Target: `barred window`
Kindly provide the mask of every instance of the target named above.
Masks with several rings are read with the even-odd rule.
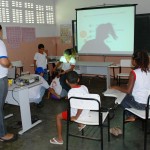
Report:
[[[54,24],[54,17],[53,6],[46,6],[46,20],[47,24]]]
[[[9,23],[10,21],[9,7],[9,3],[8,0],[0,0],[0,22],[4,22]]]
[[[29,3],[25,2],[24,4],[25,10],[25,23],[34,23],[35,22],[34,17],[34,4],[33,3]]]
[[[36,15],[37,23],[40,24],[44,24],[45,23],[44,14],[44,6],[40,5],[36,5]]]
[[[14,23],[23,23],[23,19],[22,6],[22,2],[20,1],[12,1],[12,19]]]
[[[48,2],[46,3],[41,5],[41,1],[38,5],[39,2],[35,0],[25,0],[24,2],[21,0],[0,0],[0,22],[9,23],[15,23],[20,24],[18,23],[35,24],[55,24],[55,16],[53,3],[48,4]]]

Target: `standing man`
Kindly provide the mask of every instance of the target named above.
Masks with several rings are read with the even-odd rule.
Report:
[[[47,65],[47,54],[45,52],[44,45],[43,44],[39,44],[38,47],[38,52],[35,53],[34,60],[34,70],[36,70],[36,68],[41,67],[43,68],[44,72],[44,76],[43,76],[46,81],[48,81]]]
[[[1,39],[2,39],[2,26],[0,25],[0,141],[4,142],[5,141],[9,141],[13,139],[14,139],[14,134],[8,133],[7,132],[4,125],[4,118],[3,109],[4,105],[8,90],[8,80],[7,76],[8,72],[8,68],[12,65],[11,64],[8,58],[6,48],[4,43]]]

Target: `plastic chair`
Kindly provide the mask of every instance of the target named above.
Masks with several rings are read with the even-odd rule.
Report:
[[[134,115],[143,120],[144,126],[144,142],[143,140],[144,146],[144,150],[148,149],[147,148],[147,141],[148,127],[148,121],[150,118],[150,113],[149,115],[150,110],[149,105],[150,95],[149,95],[147,100],[147,104],[145,108],[145,110],[140,110],[133,108],[126,108],[123,113],[123,139],[125,136],[125,124],[126,126],[125,117],[125,113],[128,112],[132,113]]]
[[[24,72],[23,69],[23,65],[22,61],[18,60],[20,61],[15,61],[11,62],[12,66],[16,67],[16,76],[27,75],[25,74],[30,74],[30,72],[28,71]],[[20,72],[21,73],[17,74],[17,68],[21,69],[20,70]]]
[[[71,136],[83,138],[89,139],[96,140],[100,142],[101,142],[101,150],[103,150],[103,132],[104,122],[106,119],[107,117],[108,137],[108,141],[110,141],[110,135],[109,130],[110,126],[109,117],[109,111],[107,110],[106,112],[102,112],[101,108],[101,104],[100,97],[98,94],[91,94],[77,95],[76,93],[76,97],[70,97],[69,99],[68,116],[69,119],[67,121],[67,139],[66,149],[68,150],[69,140],[69,136]],[[98,133],[98,137],[92,137],[92,135],[86,135],[85,136],[84,131],[88,130],[87,127],[80,132],[78,131],[77,133],[71,132],[70,131],[71,127],[70,123],[71,119],[70,116],[71,110],[70,108],[82,109],[86,109],[90,110],[89,116],[88,116],[83,119],[80,118],[74,121],[74,122],[79,123],[90,126],[98,126],[99,130],[96,127],[96,133]],[[93,127],[92,129],[94,129]]]
[[[126,72],[122,72],[122,68],[131,68],[132,67],[131,60],[132,59],[121,59],[120,62],[120,72],[121,73],[117,74],[117,82],[119,86],[120,84],[121,77],[122,78],[128,78],[129,76],[129,71],[128,73]]]

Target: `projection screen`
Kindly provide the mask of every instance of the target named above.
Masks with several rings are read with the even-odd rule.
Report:
[[[76,42],[77,40],[77,48],[78,54],[89,55],[130,55],[133,53],[134,49],[134,32],[135,12],[135,8],[136,4],[131,4],[133,5],[122,5],[112,6],[98,7],[84,8],[76,9],[77,37]]]

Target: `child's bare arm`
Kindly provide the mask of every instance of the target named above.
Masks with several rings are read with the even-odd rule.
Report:
[[[47,98],[49,99],[50,98],[50,94],[51,94],[50,88],[49,87],[48,92]]]

